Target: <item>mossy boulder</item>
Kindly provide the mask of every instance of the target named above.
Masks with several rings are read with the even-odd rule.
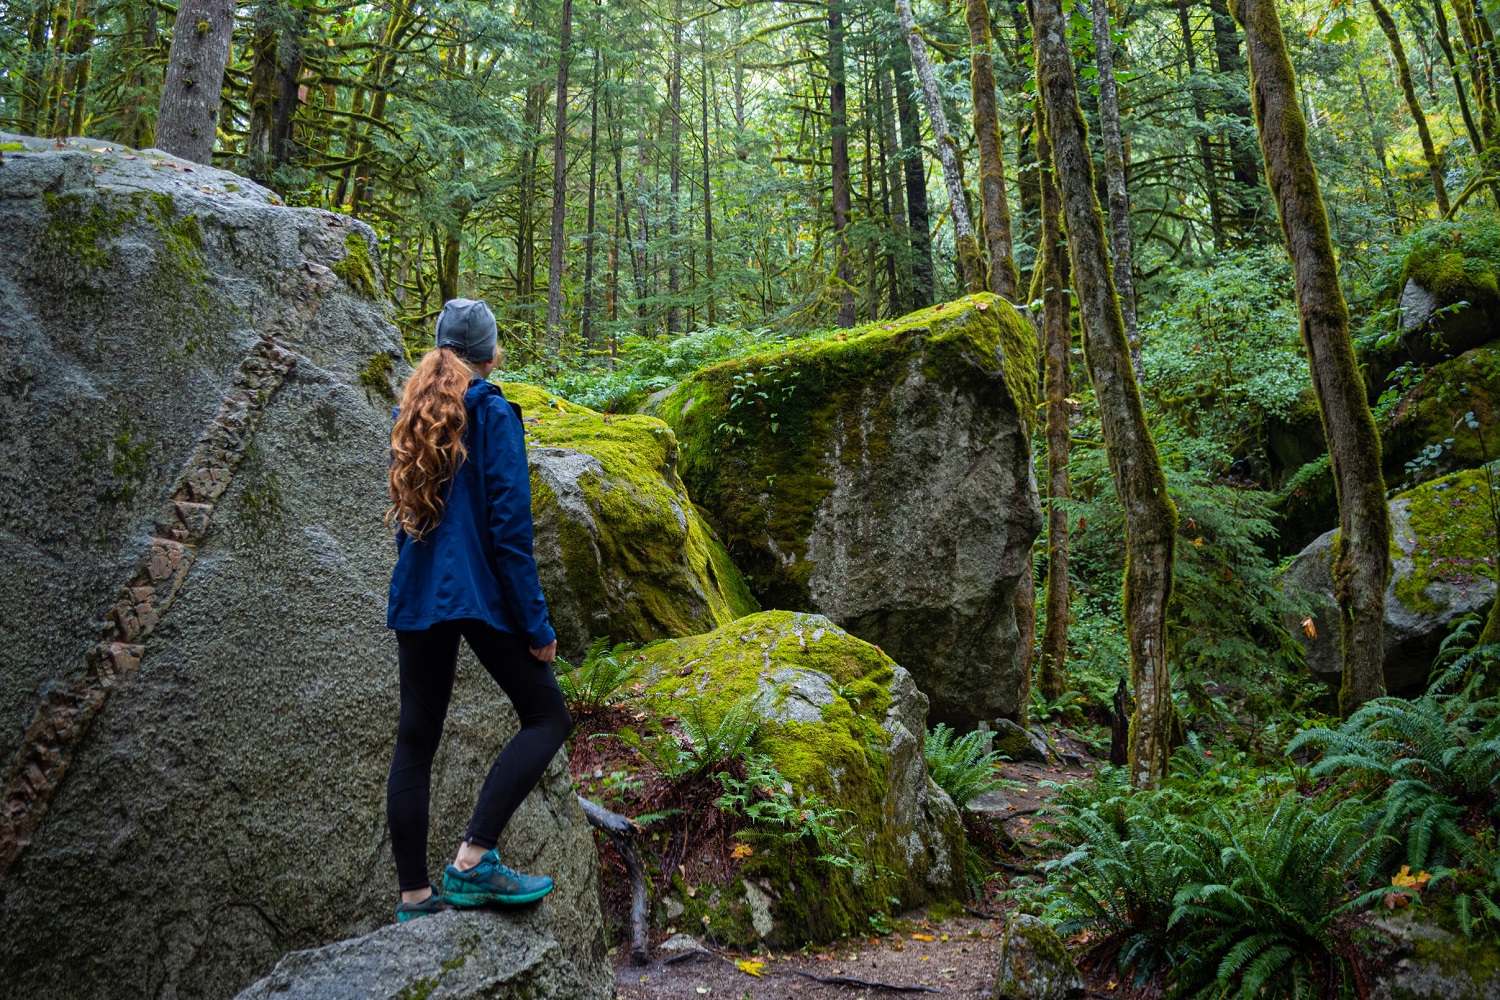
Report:
[[[682,895],[685,925],[695,928],[704,923],[717,939],[746,945],[761,940],[785,946],[869,930],[870,915],[901,908],[960,898],[965,894],[961,820],[955,804],[928,776],[924,754],[927,701],[907,672],[876,647],[845,632],[822,615],[775,610],[748,616],[705,635],[654,644],[642,651],[648,702],[658,713],[680,714],[693,704],[713,726],[741,699],[751,698],[761,722],[755,745],[788,780],[794,800],[816,795],[846,812],[839,822],[850,827],[842,842],[851,848],[858,867],[837,867],[815,861],[806,845],[794,846],[776,837],[757,838],[755,851],[729,883]]]
[[[715,365],[692,376],[655,405],[683,445],[682,477],[711,520],[762,606],[820,612],[854,635],[876,644],[909,669],[931,701],[934,719],[965,727],[1017,712],[1021,679],[1014,603],[1017,581],[1030,570],[1032,545],[1041,524],[1027,422],[1035,406],[1036,331],[1010,304],[984,293],[895,320],[793,344],[781,350]]]
[[[1493,599],[1496,544],[1485,468],[1455,473],[1396,495],[1389,503],[1392,543],[1391,575],[1386,594],[1385,639],[1385,681],[1392,693],[1420,690],[1425,683],[1438,646],[1458,617],[1484,610]],[[1336,684],[1342,672],[1341,639],[1331,570],[1337,531],[1320,536],[1291,562],[1283,576],[1283,585],[1301,600],[1284,624],[1305,648],[1307,667],[1316,675]],[[1300,622],[1310,615],[1315,635],[1309,635]]]
[[[1411,236],[1400,279],[1399,319],[1401,347],[1409,358],[1421,363],[1433,363],[1493,340],[1500,325],[1500,227],[1489,221],[1468,223],[1439,223]]]
[[[1376,957],[1374,982],[1369,993],[1372,1000],[1495,1000],[1500,997],[1500,950],[1484,930],[1477,931],[1472,938],[1465,937],[1456,927],[1445,925],[1457,923],[1450,915],[1434,906],[1406,908],[1372,922],[1379,935],[1374,942]]]
[[[1500,342],[1491,342],[1434,366],[1404,394],[1389,414],[1381,431],[1387,482],[1418,482],[1462,468],[1473,468],[1500,455],[1500,436],[1495,431],[1500,412]],[[1469,428],[1466,417],[1471,413],[1479,428]]]
[[[1016,912],[1008,920],[1001,939],[999,969],[993,994],[999,1000],[1079,1000],[1087,994],[1086,984],[1060,936],[1038,917]]]
[[[705,632],[759,609],[739,572],[694,507],[677,473],[678,449],[673,431],[655,417],[601,414],[528,384],[504,383],[504,395],[521,406],[528,444],[538,568],[563,657],[582,657],[594,636],[606,636],[617,642],[640,642]]]

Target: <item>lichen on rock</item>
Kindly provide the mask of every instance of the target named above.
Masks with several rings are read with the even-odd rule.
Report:
[[[777,351],[715,365],[688,378],[656,406],[683,444],[682,475],[764,606],[822,612],[854,634],[879,645],[909,668],[932,701],[935,719],[964,726],[1019,711],[1020,670],[1013,602],[1017,580],[1030,569],[1031,546],[1041,524],[1027,422],[1035,403],[1036,332],[1010,304],[984,293],[842,334],[798,342]]]
[[[760,723],[755,746],[789,782],[794,798],[817,796],[844,813],[849,829],[841,841],[857,853],[857,868],[828,866],[774,836],[763,838],[732,883],[683,898],[688,924],[705,919],[717,938],[748,944],[761,939],[784,945],[828,939],[867,929],[869,915],[887,911],[893,896],[905,908],[963,896],[962,826],[957,807],[928,777],[924,755],[926,701],[908,672],[875,647],[848,634],[822,615],[776,610],[748,616],[709,633],[650,645],[640,654],[647,682],[646,701],[659,714],[681,714],[691,705],[713,726],[741,699],[752,699]]]
[[[522,408],[528,444],[538,567],[563,656],[572,660],[583,655],[594,637],[608,637],[615,642],[641,642],[704,632],[759,609],[739,572],[696,509],[677,473],[678,447],[671,429],[655,417],[604,415],[527,384],[505,383],[501,390]]]

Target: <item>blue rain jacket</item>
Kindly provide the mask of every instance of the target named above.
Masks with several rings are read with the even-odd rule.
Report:
[[[387,627],[400,630],[421,630],[443,621],[464,618],[481,619],[498,630],[526,635],[530,648],[540,648],[555,640],[534,559],[529,474],[520,407],[506,399],[499,388],[475,376],[465,396],[468,418],[464,434],[467,456],[451,479],[441,521],[419,541],[397,529],[398,559],[390,582]]]

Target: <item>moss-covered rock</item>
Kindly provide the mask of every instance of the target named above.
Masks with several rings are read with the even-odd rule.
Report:
[[[1023,913],[1015,913],[1008,920],[1001,940],[999,970],[993,994],[998,1000],[1078,1000],[1087,993],[1084,981],[1060,936],[1039,918]]]
[[[1500,436],[1495,433],[1500,411],[1500,342],[1491,342],[1434,366],[1404,394],[1389,414],[1381,431],[1387,482],[1418,482],[1459,469],[1473,468],[1500,455]],[[1472,414],[1479,427],[1469,428],[1466,416]]]
[[[1475,468],[1447,476],[1392,497],[1389,506],[1392,535],[1392,568],[1386,595],[1385,641],[1386,647],[1385,675],[1387,688],[1395,693],[1423,687],[1438,646],[1458,616],[1483,610],[1493,598],[1497,539],[1489,501],[1487,471]],[[1294,558],[1283,576],[1283,584],[1302,599],[1284,624],[1303,645],[1309,670],[1335,683],[1341,675],[1341,642],[1331,569],[1336,531],[1321,536]],[[1312,616],[1315,635],[1308,635],[1300,623],[1304,616]]]
[[[1400,281],[1399,317],[1402,348],[1411,359],[1429,364],[1493,340],[1500,322],[1500,282],[1496,272],[1500,265],[1500,227],[1490,221],[1455,223],[1438,223],[1410,237]]]
[[[1026,422],[1035,406],[1036,332],[1012,306],[984,293],[904,317],[709,368],[686,380],[656,406],[683,444],[682,475],[764,606],[821,612],[906,665],[932,701],[934,719],[964,726],[1017,712],[1021,681],[1013,603],[1019,574],[1029,570],[1032,544],[1041,522]]]
[[[706,923],[717,939],[746,944],[759,939],[785,945],[820,940],[868,929],[870,915],[888,911],[893,898],[906,908],[963,896],[962,824],[956,806],[928,777],[924,755],[926,700],[908,673],[877,648],[848,634],[820,615],[776,610],[749,616],[707,634],[651,645],[642,652],[650,703],[659,713],[678,714],[693,703],[713,726],[739,700],[752,697],[761,722],[755,744],[790,783],[793,798],[816,796],[847,812],[840,822],[851,825],[844,841],[857,857],[858,869],[816,863],[807,852],[774,837],[762,840],[731,883],[681,895],[688,927]]]
[[[1455,921],[1435,907],[1409,907],[1373,922],[1379,936],[1374,943],[1379,958],[1373,966],[1378,970],[1370,994],[1373,1000],[1493,1000],[1500,995],[1500,950],[1483,930],[1468,939],[1455,928],[1443,925]]]
[[[695,508],[677,474],[678,448],[671,429],[651,417],[603,415],[530,385],[507,383],[502,386],[505,396],[522,407],[528,442],[538,567],[563,656],[581,658],[593,637],[606,635],[616,642],[641,642],[704,632],[759,609],[740,574]]]

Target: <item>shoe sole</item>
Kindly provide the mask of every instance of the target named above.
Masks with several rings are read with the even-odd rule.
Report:
[[[444,890],[444,898],[452,905],[463,908],[471,908],[493,903],[505,906],[515,906],[524,905],[538,901],[554,890],[555,886],[550,886],[527,894],[501,895],[481,890],[469,892]]]

